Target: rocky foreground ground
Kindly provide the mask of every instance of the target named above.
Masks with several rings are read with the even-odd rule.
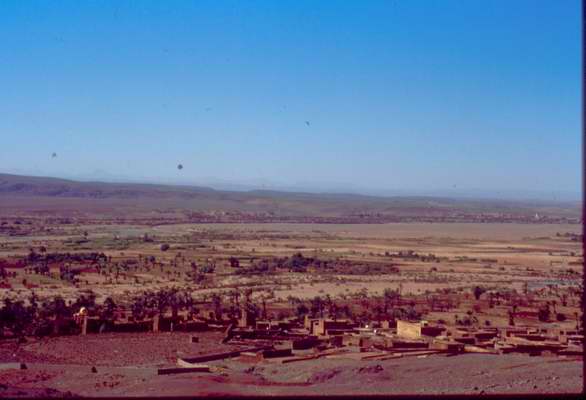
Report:
[[[157,375],[158,368],[173,366],[178,356],[198,355],[228,349],[217,344],[221,333],[207,333],[200,336],[200,343],[190,343],[190,334],[162,334],[109,334],[53,338],[41,341],[32,340],[18,347],[13,341],[0,344],[0,397],[101,396],[162,396],[219,395],[332,395],[355,394],[495,394],[579,393],[583,391],[583,361],[581,357],[534,357],[518,354],[497,355],[479,354],[465,354],[454,356],[436,355],[379,361],[364,361],[347,358],[309,360],[283,364],[277,359],[253,363],[236,358],[209,362],[220,372]],[[20,369],[21,362],[26,364],[26,369]]]

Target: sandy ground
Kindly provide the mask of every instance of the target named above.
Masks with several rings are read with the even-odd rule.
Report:
[[[236,395],[434,394],[527,393],[577,393],[583,390],[583,366],[581,357],[532,357],[525,355],[501,355],[467,354],[451,357],[437,355],[380,361],[362,361],[352,357],[314,360],[283,364],[277,359],[253,363],[238,359],[219,360],[207,363],[221,368],[222,373],[191,373],[172,375],[157,375],[157,367],[174,366],[177,356],[187,356],[227,350],[236,346],[218,346],[219,332],[196,333],[201,343],[191,343],[188,333],[132,334],[109,334],[52,338],[41,341],[31,341],[17,349],[14,342],[5,342],[0,345],[0,397],[13,396],[62,396],[68,393],[85,396],[155,396]],[[27,369],[19,370],[20,362],[26,362]]]
[[[254,365],[233,360],[211,363],[224,367],[224,373],[193,373],[158,376],[155,367],[98,367],[94,374],[89,366],[29,363],[27,370],[9,369],[0,372],[0,383],[6,392],[18,390],[31,395],[36,391],[68,393],[85,396],[161,396],[244,395],[314,395],[373,394],[498,394],[578,393],[582,391],[583,373],[581,360],[533,357],[522,355],[510,355],[502,356],[470,354],[453,357],[431,356],[424,359],[411,358],[382,361],[330,360],[306,361],[284,365],[277,362],[265,362]]]
[[[434,356],[369,362],[349,359],[323,359],[287,364],[272,361],[254,365],[233,360],[212,362],[224,368],[224,374],[193,373],[165,376],[157,376],[157,368],[174,365],[178,357],[230,350],[230,346],[219,346],[220,332],[193,333],[201,338],[199,344],[190,343],[190,334],[175,333],[109,334],[52,338],[40,341],[32,340],[18,348],[14,342],[0,342],[0,397],[29,396],[63,396],[69,393],[87,396],[123,396],[245,394],[249,395],[378,394],[573,393],[582,392],[583,372],[581,359],[516,355],[462,355],[454,357]],[[580,243],[560,240],[554,237],[557,232],[581,232],[580,225],[483,224],[394,224],[372,225],[287,224],[187,224],[154,227],[112,226],[91,227],[90,235],[106,238],[117,232],[122,236],[140,237],[145,231],[165,238],[186,233],[209,232],[233,233],[239,240],[227,238],[212,241],[220,250],[228,242],[228,251],[186,247],[185,254],[201,263],[204,258],[229,255],[254,248],[256,256],[291,254],[296,251],[319,248],[319,257],[342,255],[347,260],[392,263],[383,253],[412,249],[421,254],[434,253],[439,256],[451,258],[462,255],[479,258],[497,258],[498,262],[457,262],[452,260],[433,263],[399,260],[401,273],[384,275],[298,274],[284,272],[274,275],[248,277],[218,274],[215,288],[197,288],[199,295],[248,283],[274,287],[275,297],[284,299],[289,295],[308,298],[318,295],[348,295],[366,287],[371,294],[380,293],[386,288],[398,288],[401,282],[403,293],[418,293],[448,287],[471,287],[479,284],[522,289],[525,281],[534,284],[556,278],[554,270],[568,267],[567,262],[578,258],[557,254],[570,251],[579,252]],[[81,284],[80,289],[91,287],[102,300],[107,295],[143,290],[145,285],[128,282],[117,285],[98,284],[102,278],[93,273],[87,275],[90,285]],[[48,281],[35,292],[41,295],[58,293],[72,300],[79,291],[74,286],[54,285]],[[159,244],[137,243],[125,251],[126,255],[138,253],[160,255]],[[149,288],[176,285],[154,270]],[[28,251],[28,238],[2,238],[7,242],[20,242],[17,251],[25,255]],[[20,282],[24,276],[19,275],[14,281],[17,296],[25,296],[29,293]],[[122,251],[108,250],[109,255],[124,256]],[[63,237],[51,237],[51,246],[56,245]],[[12,248],[3,247],[3,256],[15,252]],[[172,246],[186,246],[190,243],[171,241]],[[25,362],[29,369],[19,370],[20,362]],[[272,234],[284,236],[272,243]],[[0,297],[10,293],[0,288]],[[41,277],[28,276],[34,283]],[[564,261],[559,265],[549,265],[553,261]],[[533,275],[528,267],[540,272]],[[138,274],[142,281],[149,277]]]
[[[31,362],[55,364],[68,364],[92,366],[156,366],[175,362],[178,356],[197,355],[216,351],[220,340],[224,336],[222,332],[207,331],[200,334],[196,332],[190,333],[177,332],[145,333],[107,333],[95,335],[80,336],[76,335],[56,337],[43,339],[31,339],[26,343],[19,346],[13,341],[7,341],[0,344],[0,363],[15,362]],[[196,344],[191,343],[191,335],[200,337],[200,342]],[[221,345],[227,352],[240,346]]]

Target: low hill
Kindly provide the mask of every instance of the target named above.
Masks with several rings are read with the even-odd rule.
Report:
[[[84,182],[46,177],[38,177],[0,174],[0,207],[5,213],[19,211],[39,211],[56,212],[60,210],[74,211],[97,214],[110,212],[131,214],[165,210],[177,210],[200,213],[220,212],[227,213],[247,213],[268,215],[274,218],[312,217],[319,218],[356,218],[366,220],[377,219],[388,222],[395,218],[470,218],[481,221],[484,216],[489,219],[507,215],[530,220],[544,218],[580,218],[580,205],[575,203],[529,202],[497,200],[479,200],[432,197],[380,197],[352,194],[300,193],[259,190],[244,192],[216,190],[206,187],[171,185],[126,183]]]

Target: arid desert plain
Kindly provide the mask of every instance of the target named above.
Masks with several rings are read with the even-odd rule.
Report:
[[[186,210],[189,196],[169,206],[164,198],[158,207],[126,199],[58,195],[11,193],[0,196],[0,296],[3,300],[0,330],[0,396],[65,396],[391,394],[578,393],[583,390],[583,275],[582,230],[578,207],[563,210],[512,208],[506,213],[474,216],[474,209],[457,218],[452,211],[426,213],[423,222],[416,211],[400,215],[401,222],[384,222],[400,214],[379,215],[369,209],[366,224],[353,213],[319,219],[319,211],[296,219],[294,212],[282,217],[278,211],[288,207],[277,198],[273,214],[214,212]],[[115,210],[128,209],[127,213],[99,211],[100,218],[91,213],[91,206],[111,207],[109,202],[122,202]]]

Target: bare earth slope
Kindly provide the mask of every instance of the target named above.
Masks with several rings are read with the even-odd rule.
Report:
[[[198,345],[188,344],[188,334],[175,333],[171,335],[162,333],[141,335],[127,334],[111,334],[54,338],[41,342],[34,341],[14,351],[15,356],[5,351],[0,353],[0,395],[13,397],[62,396],[68,392],[76,395],[97,397],[108,396],[161,396],[236,395],[314,395],[326,393],[330,395],[391,394],[501,394],[578,393],[583,390],[582,358],[534,357],[518,354],[502,355],[468,354],[451,357],[436,355],[424,359],[410,358],[381,361],[360,361],[349,359],[324,359],[298,362],[284,365],[277,360],[251,364],[234,359],[209,362],[222,370],[221,374],[197,373],[157,376],[157,367],[172,366],[177,356],[199,354],[211,351],[221,334],[199,335],[203,342]],[[16,359],[27,362],[27,370],[18,370]],[[96,366],[97,372],[91,373],[91,366]]]

